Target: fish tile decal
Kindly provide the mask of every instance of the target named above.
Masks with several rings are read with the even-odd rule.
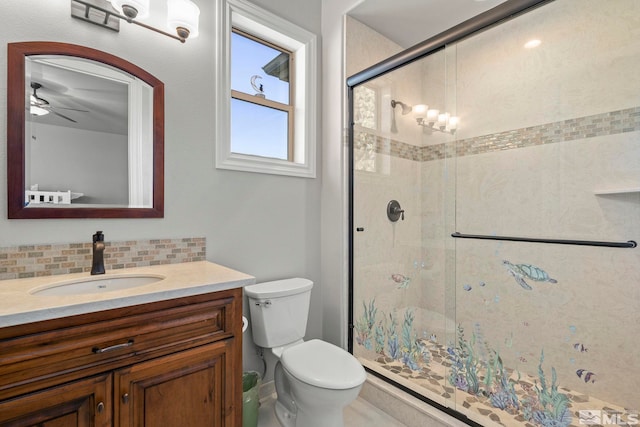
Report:
[[[592,378],[596,375],[592,372],[585,369],[577,369],[576,374],[579,378],[583,379],[585,383],[595,383],[595,378]],[[584,373],[584,378],[583,376]]]
[[[408,288],[409,284],[410,284],[411,278],[406,276],[405,275],[396,273],[396,274],[391,274],[390,279],[397,284],[397,289],[404,289]]]
[[[574,349],[579,352],[584,353],[588,351],[588,348],[585,347],[584,344],[579,343],[575,343],[573,346]]]

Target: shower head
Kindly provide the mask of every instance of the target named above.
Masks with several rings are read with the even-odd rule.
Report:
[[[410,113],[412,111],[412,107],[402,102],[394,100],[391,100],[391,106],[394,110],[397,105],[401,106],[402,110],[402,115],[406,115]]]

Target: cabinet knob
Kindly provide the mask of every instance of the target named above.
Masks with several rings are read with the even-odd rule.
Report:
[[[103,402],[99,402],[97,406],[97,411],[98,413],[102,413],[104,410],[105,405],[104,404]]]
[[[126,393],[122,395],[122,403],[124,404],[128,404],[129,400],[129,396],[128,393]]]

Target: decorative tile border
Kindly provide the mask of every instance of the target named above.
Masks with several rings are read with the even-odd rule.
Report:
[[[610,112],[531,127],[514,130],[473,138],[458,141],[456,153],[458,157],[495,151],[557,143],[636,131],[640,130],[640,107],[626,109]],[[427,152],[424,157],[430,157]]]
[[[356,153],[356,159],[363,158],[371,159],[374,153],[392,155],[390,156],[416,161],[422,161],[424,147],[413,145],[383,137],[377,136],[365,131],[358,131],[354,133],[354,142]]]
[[[455,155],[459,157],[518,148],[523,148],[538,145],[549,144],[636,131],[640,131],[640,107],[631,108],[524,128],[512,130],[440,144],[421,147],[402,142],[380,137],[364,132],[355,132],[355,144],[356,150],[366,150],[395,157],[421,162],[435,160],[439,160]]]
[[[87,272],[91,271],[92,255],[92,242],[81,243],[34,245],[0,248],[0,280],[45,276],[73,273]],[[190,238],[137,240],[118,242],[105,242],[104,260],[106,269],[117,269],[186,262],[201,261],[206,259],[206,238],[202,237]]]

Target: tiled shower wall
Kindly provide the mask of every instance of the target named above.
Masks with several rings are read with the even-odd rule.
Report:
[[[73,273],[87,272],[91,271],[92,255],[92,242],[87,242],[76,243],[33,245],[0,248],[0,280],[46,276]],[[201,261],[206,259],[206,237],[190,237],[189,238],[167,239],[135,240],[116,242],[105,242],[104,260],[106,269],[109,270],[186,262]]]
[[[385,154],[419,162],[444,159],[446,157],[459,157],[496,151],[584,139],[593,137],[632,132],[640,130],[640,107],[632,108],[572,119],[476,137],[457,140],[455,144],[456,153],[447,152],[452,149],[450,144],[442,144],[430,145],[422,147],[386,138],[376,136],[366,132],[358,133],[356,140],[356,150],[368,151]],[[356,166],[360,171],[366,168]]]

